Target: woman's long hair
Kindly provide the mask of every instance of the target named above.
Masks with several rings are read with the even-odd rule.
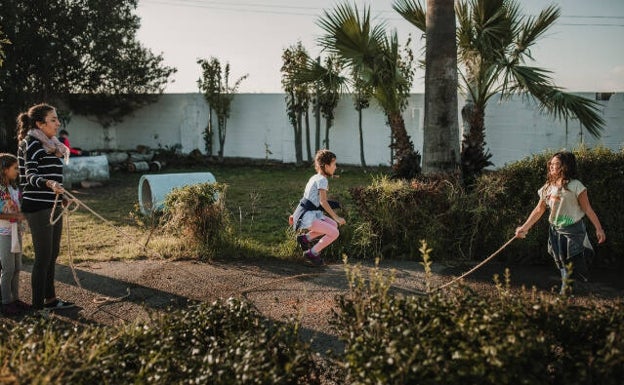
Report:
[[[573,153],[568,151],[562,151],[554,154],[551,158],[547,163],[547,180],[546,185],[554,185],[560,178],[562,181],[562,187],[566,189],[569,182],[573,179],[577,179],[577,168],[576,159]],[[558,173],[554,175],[550,173],[550,166],[554,158],[557,158],[561,165],[560,169]]]
[[[50,111],[54,111],[56,109],[54,107],[45,103],[41,103],[30,107],[28,111],[20,113],[17,118],[17,136],[18,144],[22,140],[27,136],[28,130],[33,129],[38,129],[36,122],[44,123],[46,117]]]

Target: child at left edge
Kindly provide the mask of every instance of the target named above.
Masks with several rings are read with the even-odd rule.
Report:
[[[338,226],[346,223],[345,219],[337,215],[328,201],[327,197],[328,185],[328,177],[332,177],[336,170],[336,155],[329,150],[321,149],[315,154],[315,169],[317,173],[308,179],[303,196],[293,215],[289,219],[295,231],[303,228],[309,232],[297,236],[297,242],[305,251],[303,255],[307,262],[314,266],[320,266],[324,263],[320,257],[321,251],[337,239],[339,235]],[[319,241],[312,247],[312,241],[320,237]],[[328,214],[324,216],[323,210]]]
[[[19,191],[16,185],[19,174],[18,160],[13,154],[3,153],[0,157],[0,264],[2,268],[0,275],[0,285],[2,296],[2,313],[7,316],[16,315],[31,306],[19,300],[19,275],[22,265],[21,238],[21,223],[25,218],[20,209]]]

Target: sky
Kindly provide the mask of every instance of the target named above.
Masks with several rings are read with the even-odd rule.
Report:
[[[198,93],[197,81],[201,73],[197,60],[217,57],[221,63],[230,63],[232,81],[248,73],[248,78],[241,83],[238,93],[281,93],[281,56],[284,50],[300,41],[311,56],[323,55],[317,43],[323,32],[317,23],[325,10],[331,11],[339,1],[329,0],[139,0],[137,12],[141,19],[141,27],[137,36],[140,42],[154,53],[163,55],[165,64],[178,69],[173,82],[167,86],[165,93]],[[531,51],[535,61],[528,64],[550,70],[556,85],[573,92],[624,92],[624,0],[563,0],[553,3],[542,0],[518,0],[525,15],[536,15],[550,3],[560,7],[561,17]],[[400,41],[404,42],[412,35],[412,49],[418,58],[424,58],[424,42],[420,32],[392,10],[392,0],[379,0],[373,1],[349,0],[360,8],[369,6],[373,17],[386,23],[388,30],[396,30]],[[412,92],[424,92],[424,70],[418,69],[416,74]]]

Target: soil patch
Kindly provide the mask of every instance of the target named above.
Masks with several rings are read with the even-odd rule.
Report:
[[[72,268],[66,265],[56,265],[57,296],[77,303],[77,308],[56,312],[55,316],[71,322],[116,325],[146,319],[151,311],[183,306],[199,301],[210,302],[222,298],[241,296],[249,300],[266,317],[279,320],[292,315],[299,315],[305,335],[314,338],[314,346],[321,351],[339,346],[329,322],[335,305],[335,297],[346,292],[348,285],[343,264],[331,264],[317,269],[295,262],[273,260],[251,261],[236,261],[203,263],[192,261],[137,260],[82,263]],[[512,287],[516,289],[535,287],[539,290],[556,292],[559,284],[558,271],[552,266],[510,266],[503,263],[491,262],[467,277],[464,282],[476,290],[483,292],[494,291],[493,278],[497,274],[503,282],[506,268],[510,270]],[[589,301],[621,301],[624,294],[624,282],[612,271],[598,270],[593,272],[593,281],[579,288],[574,300],[581,303]],[[378,268],[395,275],[393,289],[406,295],[422,295],[425,289],[425,273],[420,263],[411,261],[383,261]],[[470,266],[448,267],[433,265],[432,288],[448,282],[470,268]],[[25,264],[20,280],[21,298],[30,303],[30,272],[33,265]],[[363,269],[373,269],[372,263],[360,263]],[[2,317],[2,322],[15,322],[20,319]]]

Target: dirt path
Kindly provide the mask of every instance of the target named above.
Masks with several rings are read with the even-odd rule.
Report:
[[[344,266],[340,264],[329,265],[317,270],[299,263],[273,260],[200,263],[189,261],[171,261],[139,260],[126,262],[120,261],[86,263],[75,266],[74,271],[66,265],[57,265],[57,294],[62,298],[76,302],[76,308],[57,312],[54,316],[68,321],[106,325],[117,325],[146,318],[150,310],[164,309],[168,306],[182,306],[197,301],[212,301],[233,296],[243,296],[252,301],[259,311],[267,317],[280,320],[289,315],[300,314],[304,336],[314,337],[314,347],[323,353],[327,348],[338,349],[340,346],[329,323],[335,297],[348,289]],[[394,289],[407,294],[422,292],[425,287],[424,272],[420,263],[404,261],[389,261],[380,263],[380,268],[395,275]],[[512,286],[518,288],[522,285],[548,291],[560,282],[553,266],[511,266]],[[594,280],[577,298],[581,301],[591,298],[607,301],[621,301],[624,295],[624,282],[608,271],[598,271]],[[492,262],[465,279],[467,284],[478,290],[493,291],[492,278],[494,274],[504,275],[506,265]],[[446,268],[434,265],[433,287],[447,282],[469,268]],[[20,280],[21,297],[29,302],[31,265],[26,264]],[[1,322],[15,322],[19,320],[3,317]],[[82,288],[77,285],[73,275],[75,271]],[[370,264],[362,263],[363,270],[371,268]]]

